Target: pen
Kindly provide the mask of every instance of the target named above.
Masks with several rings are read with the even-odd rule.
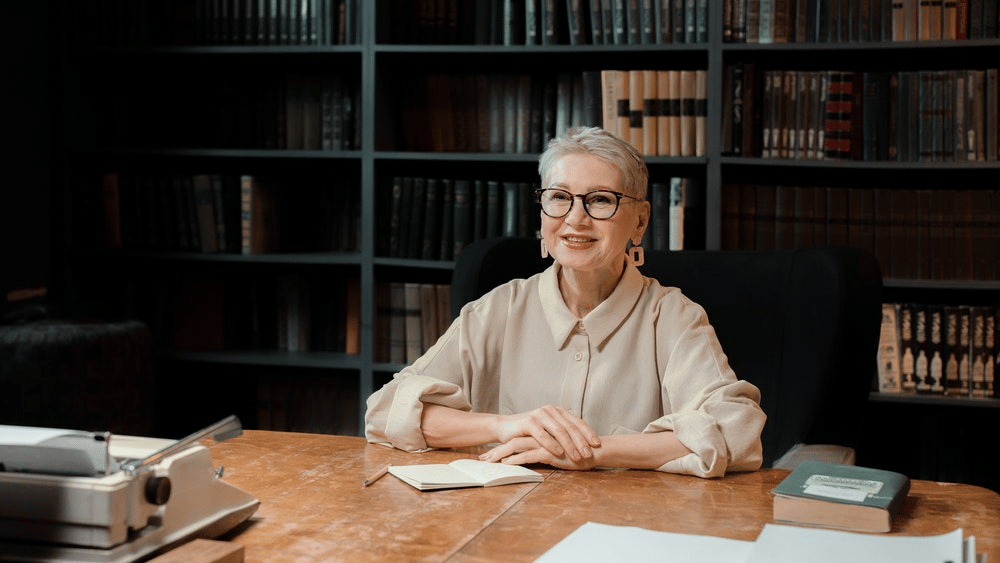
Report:
[[[387,464],[377,471],[365,479],[363,483],[363,487],[367,487],[373,484],[387,473],[390,466]]]

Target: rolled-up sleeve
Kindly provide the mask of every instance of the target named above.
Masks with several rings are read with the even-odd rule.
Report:
[[[665,415],[647,425],[643,432],[673,431],[679,440],[694,453],[671,461],[660,467],[661,471],[711,477],[720,476],[727,472],[757,470],[762,462],[762,446],[760,438],[766,417],[759,406],[760,390],[749,382],[737,379],[702,308],[686,299],[664,301],[670,308],[659,312],[670,320],[657,330],[662,340],[660,344],[669,344],[669,350],[660,355],[663,362],[661,390]]]

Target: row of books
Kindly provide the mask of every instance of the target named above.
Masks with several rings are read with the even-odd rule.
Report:
[[[478,0],[474,2],[455,0],[396,0],[391,11],[391,42],[402,44],[578,45],[654,45],[676,43],[707,43],[708,2],[704,0]]]
[[[374,361],[398,364],[408,364],[413,362],[435,343],[451,324],[450,285],[412,282],[378,282],[375,287],[376,309],[375,352]]]
[[[271,149],[282,150],[351,150],[360,148],[360,85],[357,80],[340,74],[287,72],[278,74],[237,66],[224,73],[215,69],[195,72],[183,80],[164,80],[162,72],[126,74],[108,78],[116,82],[112,95],[93,100],[93,104],[102,109],[101,114],[116,117],[92,123],[98,141],[110,146],[125,146]]]
[[[837,71],[763,70],[752,63],[738,63],[725,66],[723,90],[734,94],[723,99],[722,154],[805,160],[930,161],[992,161],[998,158],[1000,131],[998,127],[1000,85],[997,68],[983,69],[865,72]]]
[[[752,43],[881,42],[985,39],[998,37],[998,4],[996,0],[950,0],[942,1],[906,0],[725,0],[723,15],[723,37],[726,42]]]
[[[361,6],[359,0],[185,0],[166,2],[151,0],[81,0],[66,3],[65,26],[68,38],[76,44],[106,46],[115,45],[341,45],[358,43],[356,19]]]
[[[703,181],[698,177],[673,177],[666,180],[653,179],[650,183],[647,197],[651,208],[650,218],[642,242],[643,248],[650,250],[672,250],[699,249],[705,247],[705,191]]]
[[[277,352],[330,352],[357,355],[360,350],[360,288],[358,279],[335,271],[313,271],[264,276],[231,275],[227,277],[204,276],[183,278],[169,286],[171,301],[159,329],[164,347],[176,350],[259,350]]]
[[[642,154],[649,156],[703,156],[705,152],[707,109],[707,72],[703,70],[603,70],[601,74],[603,127],[629,142]]]
[[[262,373],[256,376],[256,418],[253,428],[260,430],[353,436],[359,435],[359,392],[355,378],[338,377],[334,374],[312,375],[282,373],[278,374]]]
[[[878,388],[880,392],[932,394],[959,397],[990,398],[998,396],[995,375],[1000,365],[1000,343],[998,339],[997,322],[1000,318],[1000,308],[994,305],[942,305],[906,302],[883,304],[879,352]]]
[[[825,245],[858,247],[873,250],[880,263],[885,277],[899,279],[986,281],[1000,279],[1000,253],[1000,190],[986,188],[954,189],[860,188],[740,184],[722,184],[721,243],[724,249],[763,250]]]
[[[376,245],[377,253],[381,256],[430,260],[455,260],[466,244],[476,240],[500,236],[535,236],[538,228],[539,212],[534,192],[537,184],[524,181],[396,176],[383,189],[383,199],[388,204],[379,215]]]
[[[571,126],[599,125],[601,108],[600,74],[597,70],[579,73],[561,73],[546,75],[481,73],[475,74],[430,74],[403,81],[399,91],[396,143],[399,149],[412,151],[540,153],[547,141]]]
[[[357,250],[360,231],[360,193],[348,180],[332,178],[323,181],[291,175],[279,179],[254,175],[203,173],[193,175],[119,172],[108,172],[101,175],[101,197],[97,198],[104,203],[103,242],[106,247],[139,250],[257,254],[272,252],[344,252]],[[295,197],[284,197],[283,193],[296,191]]]

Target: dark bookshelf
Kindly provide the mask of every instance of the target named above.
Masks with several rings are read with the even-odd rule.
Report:
[[[152,302],[170,294],[152,281],[139,276],[134,284],[107,281],[102,275],[132,276],[133,267],[148,266],[173,280],[208,275],[226,278],[236,269],[258,279],[314,271],[358,282],[356,352],[289,352],[251,347],[219,351],[163,349],[159,377],[185,376],[192,381],[211,381],[213,369],[229,372],[250,366],[260,382],[291,366],[307,380],[328,370],[354,396],[355,410],[339,410],[358,418],[338,427],[363,432],[364,399],[404,365],[377,357],[377,284],[395,282],[448,284],[455,260],[389,256],[379,247],[387,205],[385,189],[394,177],[513,180],[527,184],[537,182],[537,151],[514,152],[409,150],[401,137],[409,132],[401,114],[410,102],[401,87],[434,74],[449,79],[477,75],[529,75],[535,79],[605,70],[706,70],[707,78],[704,156],[646,156],[653,182],[676,177],[697,177],[703,186],[704,213],[698,213],[699,248],[720,249],[730,243],[725,231],[724,185],[777,184],[856,190],[902,187],[948,192],[959,184],[982,190],[995,185],[1000,161],[795,160],[725,152],[723,127],[728,127],[726,68],[739,62],[760,70],[811,71],[848,70],[881,72],[996,68],[1000,38],[904,41],[836,41],[769,43],[730,42],[722,32],[729,2],[704,2],[705,35],[693,41],[596,42],[592,31],[574,44],[563,28],[552,42],[502,44],[502,28],[485,38],[467,32],[484,27],[466,26],[464,35],[446,29],[449,19],[417,19],[409,30],[396,1],[352,2],[351,40],[346,43],[274,44],[131,40],[98,41],[75,33],[64,33],[62,78],[67,94],[59,113],[65,117],[64,186],[60,196],[77,204],[79,175],[113,171],[294,175],[309,181],[287,188],[309,194],[304,184],[321,178],[345,177],[358,199],[355,218],[360,226],[355,249],[343,252],[305,252],[291,248],[260,255],[187,253],[83,247],[68,234],[62,248],[71,255],[71,295],[92,289],[112,302],[99,310],[135,315],[164,308]],[[181,130],[168,142],[149,130],[140,130],[141,143],[124,136],[93,133],[114,118],[156,119],[159,128],[193,121],[193,115],[227,114],[226,100],[253,100],[253,90],[241,90],[248,76],[281,78],[293,73],[309,76],[335,72],[354,87],[354,142],[343,148],[291,150],[245,141],[223,143],[231,118],[200,136]],[[978,300],[1000,302],[998,279],[948,280],[886,276],[885,301],[960,302],[970,290]],[[184,79],[212,76],[222,85],[201,104],[193,93],[179,97],[180,108],[159,102],[147,108],[132,98],[110,108],[106,99],[134,65],[146,81],[169,80],[171,91],[185,92]],[[490,2],[437,2],[442,7],[463,7],[453,17],[474,18]],[[926,407],[924,397],[882,397],[874,394],[871,409],[898,402]],[[70,226],[102,216],[101,205],[90,201],[88,216],[70,216]],[[569,21],[565,2],[558,2],[557,22]],[[90,264],[108,264],[108,270],[95,273]],[[100,195],[100,186],[90,186],[91,197]],[[59,25],[71,28],[77,21],[65,19]],[[123,106],[136,115],[118,115]],[[79,8],[105,4],[95,0]],[[412,2],[422,8],[434,2]]]

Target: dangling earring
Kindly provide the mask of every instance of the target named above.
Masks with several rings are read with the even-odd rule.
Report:
[[[540,246],[541,256],[543,259],[548,258],[549,255],[546,246],[545,241],[544,239],[540,239]]]
[[[633,262],[636,267],[641,267],[644,263],[644,249],[640,245],[633,243],[633,245],[629,251]]]

